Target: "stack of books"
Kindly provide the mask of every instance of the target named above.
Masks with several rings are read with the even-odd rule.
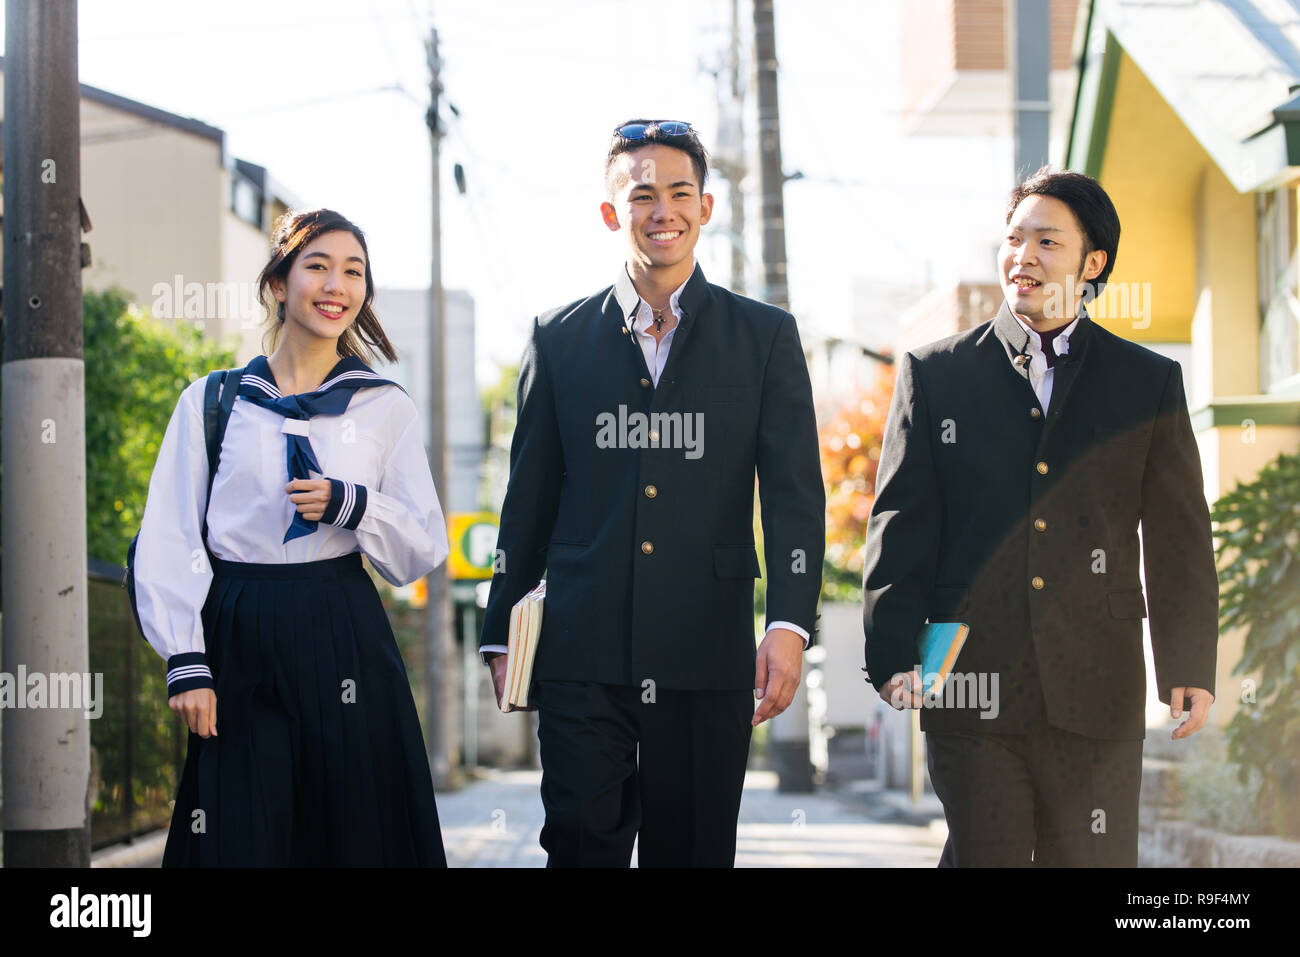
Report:
[[[529,706],[529,698],[534,660],[541,629],[546,583],[544,578],[512,608],[509,625],[505,687],[500,707],[504,713]]]

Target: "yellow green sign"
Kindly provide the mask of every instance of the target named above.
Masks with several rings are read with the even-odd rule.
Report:
[[[493,576],[496,559],[496,545],[499,527],[498,516],[490,512],[451,513],[449,525],[450,553],[448,569],[451,579],[489,579]]]

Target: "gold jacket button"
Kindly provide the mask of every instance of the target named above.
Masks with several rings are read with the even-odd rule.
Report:
[[[1038,407],[1035,407],[1030,409],[1030,417],[1033,419],[1037,419],[1041,418],[1043,413]]]
[[[621,326],[621,332],[626,335],[630,334],[628,328],[625,326]]]
[[[1032,577],[1031,583],[1032,587],[1037,590],[1042,590],[1045,586],[1044,579],[1038,576]]]
[[[1047,474],[1049,470],[1049,465],[1045,462],[1041,461],[1036,464],[1036,470],[1041,474]]]
[[[655,485],[647,485],[644,490],[646,497],[652,499],[656,497],[658,493]]]
[[[650,541],[644,541],[641,545],[641,550],[644,554],[649,555],[653,553],[654,547]]]
[[[1034,521],[1034,527],[1037,531],[1042,532],[1046,530],[1047,524],[1043,518],[1039,518]]]
[[[650,387],[652,383],[649,379],[643,377],[639,380],[642,387]]]

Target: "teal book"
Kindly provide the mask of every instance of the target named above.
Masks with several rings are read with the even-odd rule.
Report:
[[[957,622],[938,622],[924,625],[917,639],[924,693],[930,693],[933,688],[936,695],[942,691],[942,687],[950,674],[969,631],[968,624]]]

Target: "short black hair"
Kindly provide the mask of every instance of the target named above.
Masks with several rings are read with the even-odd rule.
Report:
[[[631,118],[618,125],[617,130],[632,124],[649,124],[648,128],[642,138],[630,139],[614,133],[606,159],[605,168],[606,190],[611,197],[615,191],[614,164],[619,155],[634,151],[648,145],[665,145],[686,153],[691,159],[698,181],[698,188],[703,192],[708,170],[708,154],[698,136],[693,129],[685,133],[674,135],[665,132],[656,125],[670,121],[641,118]]]
[[[1071,210],[1083,231],[1085,244],[1084,259],[1091,251],[1100,250],[1106,252],[1106,262],[1101,272],[1092,281],[1092,299],[1105,284],[1115,265],[1120,234],[1120,220],[1112,201],[1098,182],[1091,177],[1072,171],[1053,171],[1045,165],[1029,178],[1014,188],[1010,195],[1006,216],[1008,225],[1020,203],[1030,195],[1048,196],[1063,201]]]

